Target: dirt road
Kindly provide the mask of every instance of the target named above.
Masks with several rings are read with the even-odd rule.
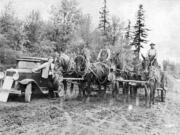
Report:
[[[59,100],[50,100],[45,98],[41,99],[34,99],[30,104],[17,102],[0,103],[0,134],[5,135],[15,135],[19,134],[26,135],[68,135],[130,135],[176,135],[180,134],[180,93],[171,90],[167,94],[167,98],[165,103],[158,102],[151,108],[146,108],[144,105],[144,101],[143,96],[140,102],[139,106],[135,106],[134,102],[128,104],[124,104],[122,100],[118,101],[115,101],[110,98],[98,100],[97,98],[92,98],[90,103],[86,104],[82,103],[81,101],[73,100],[68,101],[61,104]],[[176,88],[180,88],[179,84],[175,82]]]

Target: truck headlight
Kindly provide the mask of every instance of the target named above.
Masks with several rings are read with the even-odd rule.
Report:
[[[4,72],[0,72],[0,79],[3,79],[5,77],[5,73]]]
[[[18,80],[19,78],[19,73],[16,72],[13,76],[14,81],[15,80]]]

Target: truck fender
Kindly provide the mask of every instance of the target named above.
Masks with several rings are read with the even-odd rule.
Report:
[[[23,85],[25,85],[30,84],[28,83],[33,83],[37,85],[38,86],[36,82],[32,79],[24,79],[18,82]]]
[[[18,82],[23,85],[28,85],[29,83],[33,83],[33,85],[34,85],[42,92],[43,91],[40,86],[39,86],[35,80],[31,79],[24,79]]]

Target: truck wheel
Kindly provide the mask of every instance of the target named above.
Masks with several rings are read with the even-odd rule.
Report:
[[[31,83],[27,85],[25,89],[25,102],[30,102],[31,101],[32,89],[32,84]]]

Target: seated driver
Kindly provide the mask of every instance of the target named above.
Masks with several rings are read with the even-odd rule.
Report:
[[[109,48],[109,45],[106,45],[104,49],[101,49],[98,55],[97,60],[101,62],[109,63],[111,56],[111,52]]]
[[[153,43],[150,44],[150,49],[148,50],[148,54],[147,54],[150,61],[150,66],[155,66],[153,65],[157,64],[157,52],[155,48],[155,44]]]

